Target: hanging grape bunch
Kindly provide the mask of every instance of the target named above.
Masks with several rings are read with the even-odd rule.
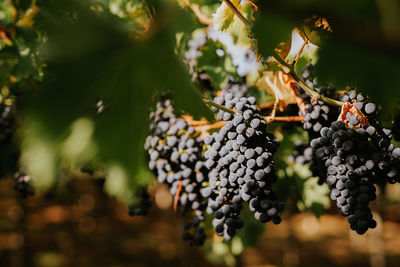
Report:
[[[19,194],[22,198],[26,198],[31,195],[34,195],[35,191],[31,184],[30,185],[31,178],[28,174],[27,176],[24,172],[16,172],[14,176],[15,181],[14,184],[14,188]]]
[[[219,111],[218,116],[223,118],[226,122],[220,131],[208,136],[204,142],[209,146],[204,156],[207,158],[206,165],[210,170],[210,176],[209,186],[203,189],[203,195],[210,198],[207,211],[213,212],[215,217],[213,224],[217,234],[223,235],[225,239],[231,239],[235,233],[235,229],[242,227],[242,222],[238,217],[244,202],[248,202],[251,211],[253,211],[256,219],[264,223],[271,220],[277,224],[281,221],[278,212],[284,208],[281,202],[275,203],[276,195],[270,187],[276,180],[274,169],[273,155],[279,145],[273,138],[272,134],[266,131],[266,123],[259,114],[259,110],[255,106],[255,97],[244,98],[234,97],[233,94],[227,93],[215,98],[216,103],[223,105],[229,108],[235,107],[235,114]]]
[[[329,127],[321,128],[320,137],[312,139],[310,143],[313,151],[326,171],[326,181],[331,191],[331,199],[335,201],[341,215],[348,217],[351,229],[360,234],[365,233],[369,228],[376,228],[376,222],[372,217],[372,212],[368,206],[370,201],[376,200],[376,190],[374,185],[381,180],[386,180],[391,183],[397,182],[399,178],[398,169],[400,148],[394,148],[390,141],[391,137],[390,130],[383,128],[376,119],[376,105],[370,102],[361,94],[357,94],[354,90],[342,96],[342,101],[348,101],[344,105],[338,121],[334,121]]]
[[[184,223],[183,228],[185,232],[182,237],[187,241],[200,245],[204,242],[205,236],[199,222],[204,221],[204,211],[207,205],[200,193],[200,189],[203,183],[207,178],[207,172],[202,161],[202,155],[203,141],[196,133],[194,127],[188,126],[184,119],[176,117],[170,100],[167,100],[158,102],[157,109],[150,116],[153,121],[150,129],[152,134],[146,139],[146,148],[150,157],[149,166],[156,176],[159,182],[165,184],[169,187],[171,195],[174,196],[175,209],[179,205],[181,210],[181,214],[184,215],[189,212],[193,213],[194,217],[194,223]],[[188,234],[192,225],[195,229],[195,235]]]

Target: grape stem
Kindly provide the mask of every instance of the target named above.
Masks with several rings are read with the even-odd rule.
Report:
[[[216,129],[220,129],[221,128],[225,125],[225,121],[218,121],[212,124],[202,125],[194,126],[197,132],[200,132],[202,134],[210,130]]]
[[[289,116],[275,117],[267,116],[262,118],[267,122],[265,123],[271,123],[275,121],[278,122],[300,122],[304,120],[304,117],[302,116]]]
[[[261,104],[257,106],[260,110],[263,110],[272,108],[274,106],[275,102],[268,102]]]
[[[267,116],[262,118],[268,123],[270,123],[274,121],[281,122],[304,121],[304,117],[302,116],[285,116],[281,117],[271,116]],[[208,104],[226,112],[228,112],[234,115],[235,114],[235,110],[231,109],[219,104],[214,101],[204,97],[203,101],[207,104]],[[209,125],[202,125],[202,123],[201,123],[197,126],[202,127],[203,127],[211,129],[219,128],[223,126],[223,125],[218,122],[217,123]]]
[[[297,63],[303,52],[305,47],[307,46],[309,42],[308,39],[304,41],[300,49],[296,55],[292,63],[290,64],[294,66]]]
[[[210,19],[205,15],[201,13],[200,8],[198,4],[192,4],[188,1],[190,0],[184,0],[184,3],[186,7],[190,8],[201,23],[205,25],[210,25],[212,24],[212,20]]]
[[[203,131],[201,132],[207,131],[211,129],[217,129],[222,127],[225,125],[225,121],[219,121],[212,123],[211,123],[204,118],[203,118],[200,120],[194,120],[192,116],[188,115],[181,115],[181,119],[182,118],[186,121],[189,126],[193,126],[196,130]]]
[[[258,6],[250,0],[247,0],[248,3],[253,7],[256,12],[258,11]]]
[[[223,0],[225,3],[233,12],[246,26],[251,26],[250,22],[246,19],[238,9],[234,6],[230,0]]]
[[[231,109],[219,104],[212,100],[204,97],[203,100],[205,103],[215,107],[216,108],[229,113],[233,115],[235,114],[235,111],[232,109]]]
[[[294,69],[293,65],[285,61],[278,53],[274,53],[273,58],[280,64],[283,71],[293,79],[301,86],[304,91],[312,97],[315,97],[323,101],[328,104],[336,106],[343,106],[345,102],[338,101],[334,99],[332,99],[318,93],[308,86],[297,74]]]
[[[183,183],[182,179],[179,183],[176,194],[175,195],[174,201],[174,205],[173,207],[175,212],[176,212],[179,198],[180,192],[182,188]]]
[[[197,17],[200,22],[206,25],[210,25],[212,24],[212,20],[208,18],[208,17],[201,13],[199,5],[195,4],[191,4],[190,7],[191,9]]]
[[[204,118],[199,119],[201,120],[194,120],[192,116],[188,115],[182,115],[181,117],[186,121],[189,126],[193,126],[194,127],[207,125],[210,123]]]

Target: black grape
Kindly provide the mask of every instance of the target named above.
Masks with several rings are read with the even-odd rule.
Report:
[[[145,147],[149,156],[149,167],[156,176],[159,182],[168,186],[171,194],[178,205],[182,216],[190,212],[199,222],[204,221],[204,211],[207,206],[207,202],[200,192],[203,182],[207,182],[208,171],[205,165],[203,154],[203,150],[204,140],[196,133],[194,128],[188,125],[184,119],[176,117],[171,101],[167,99],[158,103],[155,111],[150,114],[151,121],[150,134],[146,140]],[[184,239],[190,243],[198,244],[203,243],[197,234],[189,238],[189,234],[184,234]]]
[[[31,195],[34,195],[35,192],[34,189],[30,183],[31,179],[31,177],[23,172],[16,172],[14,176],[15,181],[14,185],[14,189],[19,193],[22,198],[26,198]]]
[[[231,93],[223,91],[214,101],[230,108],[236,107],[235,115],[220,110],[217,116],[221,119],[226,121],[225,125],[217,132],[206,138],[207,149],[205,153],[206,160],[206,166],[209,170],[209,185],[202,189],[203,197],[209,197],[207,212],[215,214],[212,223],[217,234],[229,240],[234,236],[237,230],[244,226],[239,216],[244,203],[248,203],[250,210],[254,212],[254,217],[262,223],[272,221],[277,224],[282,220],[278,213],[283,210],[284,206],[282,202],[276,202],[277,195],[272,190],[272,185],[276,180],[274,169],[273,155],[277,149],[278,143],[274,138],[272,133],[267,132],[265,122],[260,115],[260,111],[255,107],[255,97],[238,97]]]

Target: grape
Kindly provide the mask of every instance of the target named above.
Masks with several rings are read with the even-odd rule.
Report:
[[[206,159],[211,163],[206,165],[209,170],[209,186],[201,190],[204,197],[210,197],[207,211],[214,214],[213,226],[217,234],[229,240],[235,235],[237,229],[244,225],[239,216],[241,208],[245,202],[249,203],[250,210],[254,212],[254,217],[262,223],[272,221],[278,224],[281,220],[277,212],[283,210],[283,203],[275,201],[275,194],[271,193],[271,185],[277,180],[273,171],[274,163],[272,156],[278,145],[272,134],[266,131],[266,123],[259,114],[259,110],[254,105],[256,100],[251,97],[238,97],[234,94],[222,91],[221,95],[214,100],[218,103],[225,104],[228,100],[232,106],[241,107],[226,123],[212,138],[207,138],[207,150],[205,154]],[[219,117],[223,119],[224,111],[219,111]],[[268,205],[258,205],[263,201],[268,201]],[[213,153],[214,149],[218,153]]]
[[[377,121],[373,121],[375,126],[360,125],[356,128],[354,124],[350,122],[347,124],[341,121],[335,121],[328,127],[321,129],[321,136],[311,140],[314,143],[313,150],[315,154],[320,151],[324,152],[319,156],[320,166],[325,166],[326,174],[326,181],[331,191],[331,199],[335,201],[341,215],[347,217],[350,224],[350,228],[359,234],[363,234],[370,228],[376,227],[376,221],[373,220],[372,213],[368,206],[369,202],[376,199],[376,190],[374,184],[384,179],[392,183],[399,180],[400,152],[400,148],[394,148],[390,143],[390,132],[386,131]],[[350,99],[366,100],[366,98],[351,92],[347,98]]]
[[[345,122],[335,121],[339,113],[338,109],[330,107],[319,101],[311,101],[304,97],[306,105],[306,111],[302,114],[305,119],[303,125],[309,135],[309,144],[297,144],[290,160],[303,164],[308,162],[313,175],[320,178],[319,183],[326,182],[331,190],[331,199],[335,201],[342,216],[347,216],[351,228],[361,235],[370,228],[374,228],[376,224],[372,217],[372,213],[368,206],[369,202],[376,198],[374,183],[385,181],[391,183],[398,182],[400,178],[399,168],[400,164],[399,156],[400,151],[391,144],[392,131],[383,127],[378,119],[378,107],[362,94],[353,90],[346,93],[341,97],[341,101],[350,103],[365,115],[369,125],[361,124],[361,118],[355,113],[348,112],[344,114]],[[303,73],[303,78],[309,86],[320,93],[323,93],[316,80],[312,78],[312,69],[307,66]],[[330,96],[329,86],[322,90]]]
[[[376,198],[374,183],[376,179],[375,173],[365,166],[369,155],[371,155],[372,146],[367,146],[357,149],[353,149],[349,151],[340,151],[340,148],[345,144],[368,141],[368,136],[360,134],[360,132],[353,129],[351,125],[347,125],[340,121],[332,123],[328,130],[324,129],[324,132],[334,131],[325,146],[332,146],[333,150],[325,154],[321,157],[321,161],[330,163],[326,169],[327,183],[331,191],[331,199],[335,201],[341,215],[347,217],[350,224],[350,228],[360,234],[364,233],[376,223],[372,217],[372,213],[368,206],[369,202]],[[323,146],[321,141],[318,145],[312,149],[315,150]],[[320,140],[322,136],[315,139]]]
[[[30,176],[25,174],[25,173],[21,171],[16,173],[15,172],[14,179],[15,177],[14,189],[19,193],[22,198],[26,198],[30,195],[34,195],[34,189],[30,183],[31,178]]]
[[[201,137],[197,136],[193,127],[187,125],[186,121],[175,116],[171,101],[167,99],[158,103],[155,111],[149,115],[152,120],[150,127],[150,134],[146,140],[145,147],[149,156],[149,167],[155,175],[160,183],[167,185],[173,198],[178,198],[177,202],[180,208],[180,212],[182,216],[189,213],[199,222],[194,229],[197,233],[202,226],[200,222],[204,221],[204,212],[207,206],[207,200],[201,195],[202,183],[207,182],[208,172],[206,166],[212,166],[216,163],[211,160],[205,161],[202,153],[203,149],[204,141]],[[191,244],[202,244],[204,241],[203,234],[195,234],[187,232],[183,234],[183,238]],[[207,153],[213,155],[219,147],[216,146]],[[216,137],[209,136],[206,141],[211,144]]]

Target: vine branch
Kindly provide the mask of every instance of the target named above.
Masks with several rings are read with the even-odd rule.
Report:
[[[202,13],[201,13],[199,5],[195,4],[190,5],[190,7],[200,22],[206,25],[210,25],[212,24],[212,20],[210,19]]]
[[[269,109],[273,107],[275,103],[273,102],[266,102],[268,103],[264,103],[257,106],[260,110]]]
[[[294,66],[286,62],[279,54],[275,53],[274,53],[273,57],[281,66],[283,71],[298,83],[306,93],[308,93],[310,96],[315,97],[331,105],[338,106],[343,106],[344,102],[339,101],[324,96],[315,91],[311,88],[303,81],[301,77],[298,76],[294,69]]]
[[[204,97],[203,100],[205,103],[215,107],[218,109],[222,110],[231,114],[235,114],[235,111],[232,109],[231,109],[219,104],[212,100]]]
[[[222,128],[225,124],[227,122],[223,121],[218,121],[212,124],[203,125],[195,126],[196,131],[200,132],[202,134],[210,130],[218,129]]]
[[[207,25],[211,25],[212,24],[212,20],[207,17],[207,16],[202,13],[198,4],[192,4],[188,1],[190,0],[184,0],[184,3],[187,8],[190,8],[198,19],[200,23]]]
[[[309,42],[308,39],[304,41],[300,49],[296,55],[292,63],[290,64],[294,66],[297,62],[301,56],[301,53],[302,55],[304,49]]]
[[[275,122],[273,121],[280,122],[299,122],[304,121],[304,117],[302,116],[288,116],[274,117],[266,116],[268,117],[263,117],[267,124],[270,123]]]

